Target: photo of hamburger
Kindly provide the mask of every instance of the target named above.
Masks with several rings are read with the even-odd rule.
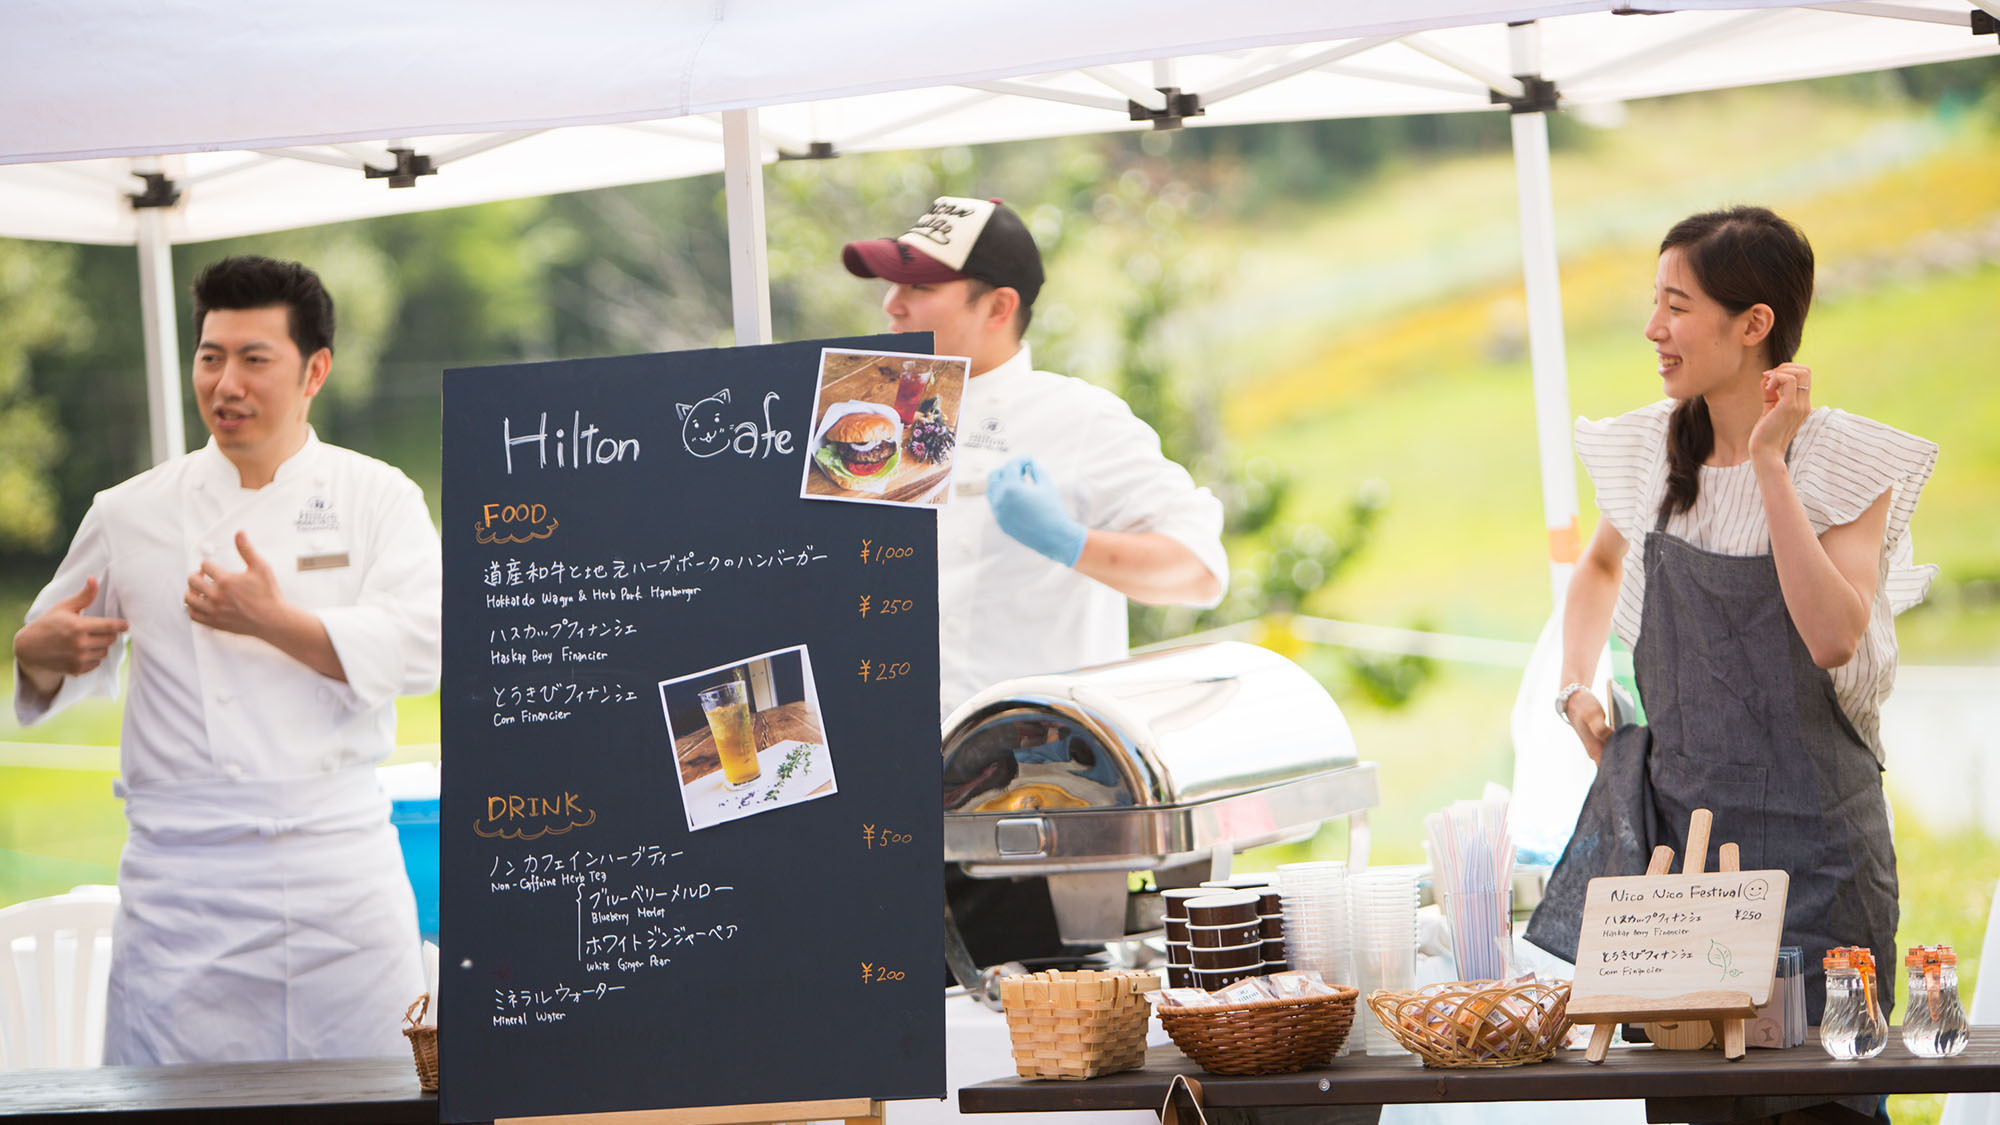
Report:
[[[881,493],[899,466],[902,425],[891,409],[856,403],[850,405],[857,408],[842,414],[827,426],[813,455],[814,463],[838,486],[847,490]]]

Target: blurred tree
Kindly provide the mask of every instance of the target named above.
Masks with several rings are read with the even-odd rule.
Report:
[[[71,350],[88,335],[89,327],[73,294],[73,252],[66,246],[0,239],[0,329],[0,548],[42,551],[58,546],[59,498],[50,475],[65,446],[54,406],[35,393],[31,372],[38,359],[51,352]]]
[[[1293,476],[1267,458],[1242,459],[1231,447],[1219,424],[1227,358],[1207,355],[1187,313],[1192,300],[1215,289],[1217,267],[1188,249],[1186,225],[1208,217],[1208,197],[1175,177],[1172,163],[1140,157],[1099,196],[1093,211],[1100,224],[1126,232],[1125,291],[1119,312],[1121,395],[1160,434],[1163,451],[1219,496],[1225,511],[1224,538],[1234,560],[1230,591],[1221,605],[1209,610],[1132,605],[1131,640],[1139,646],[1237,622],[1264,620],[1266,642],[1296,656],[1286,621],[1327,589],[1364,548],[1388,497],[1379,482],[1362,483],[1337,528],[1280,521]],[[1434,672],[1430,661],[1405,657],[1380,659],[1343,649],[1339,665],[1357,688],[1386,706],[1404,703]],[[1140,148],[1161,151],[1173,142],[1154,140]]]

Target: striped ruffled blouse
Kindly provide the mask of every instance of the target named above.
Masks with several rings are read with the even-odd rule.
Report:
[[[1846,715],[1881,760],[1885,758],[1879,732],[1879,708],[1893,686],[1898,654],[1892,617],[1922,600],[1938,567],[1914,564],[1908,523],[1936,462],[1937,445],[1869,419],[1824,406],[1807,416],[1794,440],[1789,463],[1794,484],[1815,534],[1857,519],[1883,492],[1892,492],[1882,553],[1882,573],[1868,626],[1853,659],[1830,671],[1835,694]],[[1595,486],[1599,511],[1625,538],[1628,548],[1612,624],[1617,636],[1630,648],[1638,644],[1645,587],[1643,547],[1666,491],[1668,425],[1674,401],[1663,400],[1627,414],[1598,422],[1579,418],[1575,426],[1576,448]],[[1770,553],[1770,538],[1754,470],[1747,460],[1734,466],[1699,468],[1699,495],[1691,510],[1669,518],[1665,531],[1711,553],[1751,556]]]

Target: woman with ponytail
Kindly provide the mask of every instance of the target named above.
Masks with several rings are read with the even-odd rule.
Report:
[[[1766,209],[1742,207],[1691,216],[1670,230],[1660,246],[1652,312],[1643,333],[1656,350],[1664,400],[1613,419],[1577,422],[1577,447],[1596,488],[1601,517],[1571,580],[1565,604],[1563,682],[1555,705],[1599,769],[1576,830],[1527,936],[1573,961],[1585,883],[1593,876],[1643,874],[1651,848],[1664,843],[1681,855],[1691,811],[1708,807],[1715,817],[1711,840],[1739,844],[1743,869],[1785,869],[1790,876],[1783,942],[1804,947],[1810,1017],[1817,1023],[1825,1000],[1821,956],[1832,945],[1870,946],[1879,965],[1894,965],[1898,901],[1877,718],[1897,667],[1893,615],[1921,600],[1936,568],[1912,566],[1908,522],[1937,456],[1935,445],[1837,408],[1814,407],[1815,373],[1796,361],[1813,287],[1813,252],[1800,230]],[[1645,724],[1614,727],[1587,683],[1611,630],[1631,649]]]

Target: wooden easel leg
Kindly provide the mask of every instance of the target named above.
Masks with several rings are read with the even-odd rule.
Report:
[[[1663,844],[1656,846],[1650,858],[1646,874],[1653,877],[1670,873],[1674,852],[1669,846]]]
[[[1746,1049],[1746,1021],[1739,1017],[1718,1021],[1718,1039],[1721,1043],[1725,1059],[1733,1061],[1744,1057]]]
[[[1586,1060],[1593,1063],[1602,1063],[1605,1059],[1616,1025],[1609,1023],[1601,1023],[1594,1026],[1591,1038],[1585,1053]]]

